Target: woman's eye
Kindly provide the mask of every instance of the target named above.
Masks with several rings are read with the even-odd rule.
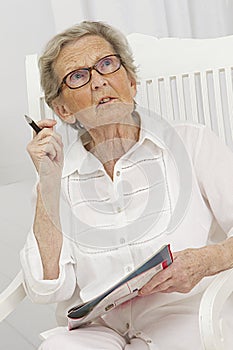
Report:
[[[84,78],[84,73],[79,71],[75,72],[70,76],[70,81],[77,81],[83,78]]]
[[[104,60],[103,64],[107,66],[111,64],[112,62],[112,60],[111,59],[108,59]]]
[[[103,62],[101,62],[99,67],[97,67],[101,70],[100,71],[110,70],[108,69],[111,68],[112,64],[112,62],[111,58],[107,58],[103,60],[101,61]]]
[[[112,60],[110,59],[105,59],[102,64],[102,65],[107,67],[112,64]]]

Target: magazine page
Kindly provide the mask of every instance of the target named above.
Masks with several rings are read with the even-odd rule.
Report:
[[[79,327],[90,322],[109,311],[121,304],[137,296],[140,289],[157,273],[171,264],[173,260],[169,245],[165,245],[157,252],[145,262],[113,286],[104,293],[96,298],[88,302],[72,308],[68,313],[68,328],[71,329]]]

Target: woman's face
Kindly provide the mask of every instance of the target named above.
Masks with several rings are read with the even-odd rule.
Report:
[[[102,75],[93,69],[91,73],[91,79],[89,83],[77,89],[70,89],[64,84],[60,96],[54,102],[54,109],[60,116],[64,120],[69,123],[74,123],[77,118],[87,129],[110,122],[110,118],[115,123],[119,117],[119,114],[124,114],[124,111],[131,112],[133,108],[133,99],[136,93],[136,82],[128,74],[123,65],[116,72],[106,75]],[[104,39],[98,36],[92,35],[81,37],[75,42],[68,45],[63,48],[54,66],[55,71],[60,81],[70,72],[80,68],[86,68],[92,66],[101,58],[115,53],[111,45]]]

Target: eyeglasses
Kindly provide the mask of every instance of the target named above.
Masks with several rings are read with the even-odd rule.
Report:
[[[121,68],[122,62],[120,56],[121,55],[115,54],[113,55],[109,55],[102,58],[94,65],[91,67],[87,68],[83,68],[75,70],[69,73],[63,78],[61,83],[58,89],[58,96],[61,92],[62,88],[64,84],[69,88],[72,89],[76,89],[80,88],[88,83],[91,79],[91,73],[93,69],[97,71],[99,74],[104,75],[110,74],[115,72]]]

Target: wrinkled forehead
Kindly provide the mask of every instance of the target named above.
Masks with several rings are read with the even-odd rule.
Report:
[[[115,52],[111,44],[103,38],[99,36],[95,35],[86,35],[78,39],[67,44],[62,48],[58,57],[54,64],[54,70],[58,76],[64,76],[69,72],[78,68],[88,67],[94,64],[101,58],[107,55],[115,53]]]

